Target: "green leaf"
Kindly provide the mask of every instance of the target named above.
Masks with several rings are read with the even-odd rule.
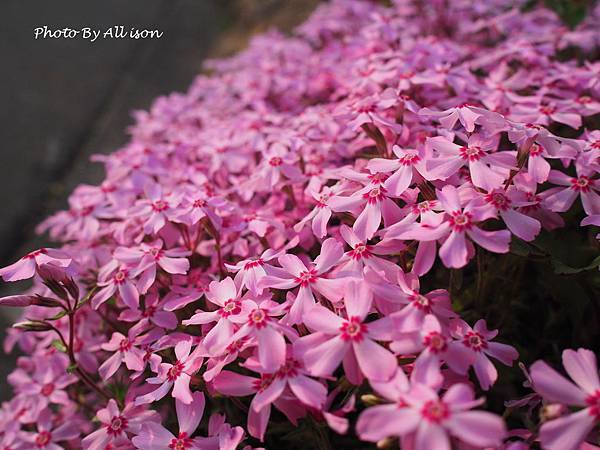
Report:
[[[583,267],[574,268],[568,265],[557,259],[553,258],[551,259],[552,265],[556,274],[574,274],[589,270],[596,269],[600,266],[600,256],[598,256],[589,264]]]
[[[56,349],[61,352],[65,353],[67,352],[67,348],[66,347],[61,340],[57,339],[55,340],[53,340],[51,345]]]

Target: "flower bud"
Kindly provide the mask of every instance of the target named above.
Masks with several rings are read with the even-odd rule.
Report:
[[[14,328],[26,331],[31,331],[35,332],[48,331],[52,330],[52,326],[46,322],[42,321],[33,320],[31,321],[25,321],[16,323],[12,326]]]
[[[542,422],[553,420],[565,414],[568,410],[566,406],[562,404],[558,403],[551,403],[543,406],[540,411],[540,418]]]
[[[34,297],[26,295],[15,295],[13,296],[9,296],[0,298],[0,306],[19,307],[23,307],[31,305]]]

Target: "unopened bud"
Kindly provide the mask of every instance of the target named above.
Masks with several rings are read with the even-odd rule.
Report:
[[[46,322],[42,321],[32,320],[34,321],[26,321],[15,323],[12,328],[20,329],[26,331],[39,332],[44,331],[48,331],[52,330],[52,326]]]
[[[549,421],[557,418],[563,415],[567,412],[567,408],[565,405],[558,403],[550,403],[552,404],[547,404],[542,407],[540,411],[540,418],[542,422]]]
[[[0,306],[19,307],[25,307],[31,305],[34,297],[25,295],[16,295],[14,296],[9,296],[0,298]]]
[[[396,442],[395,438],[386,438],[377,442],[376,446],[378,449],[385,450],[394,448]]]
[[[53,293],[60,298],[66,301],[68,298],[68,293],[66,290],[57,280],[49,278],[44,279],[44,283],[52,292]]]
[[[363,403],[367,406],[373,406],[378,404],[381,403],[381,399],[378,397],[372,394],[365,394],[360,397],[360,398]]]
[[[62,303],[57,299],[52,298],[39,295],[37,295],[32,297],[32,301],[31,304],[33,305],[47,307],[61,307]]]

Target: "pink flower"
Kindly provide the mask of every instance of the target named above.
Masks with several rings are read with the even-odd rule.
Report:
[[[71,265],[72,259],[65,253],[59,250],[48,248],[42,248],[29,253],[16,262],[10,265],[0,269],[0,275],[5,281],[12,282],[32,278],[35,274],[40,265],[49,264],[65,269]]]
[[[379,406],[367,409],[360,417],[357,429],[362,439],[376,441],[389,436],[396,436],[404,438],[411,436],[414,450],[451,450],[450,436],[454,436],[459,440],[478,447],[488,447],[499,446],[506,433],[505,425],[500,417],[484,411],[471,411],[471,409],[483,403],[483,399],[476,400],[472,389],[467,384],[454,384],[440,397],[435,390],[424,384],[414,382],[408,391],[407,383],[401,376],[396,385],[385,389],[386,397],[396,402],[395,404]]]
[[[203,361],[202,357],[197,354],[201,351],[201,346],[191,353],[192,344],[191,339],[182,341],[178,342],[175,346],[175,355],[177,359],[174,363],[161,363],[158,367],[157,376],[145,379],[147,383],[160,385],[156,390],[140,396],[136,398],[135,403],[136,406],[160,400],[173,388],[172,395],[174,398],[186,404],[192,403],[193,399],[189,385],[193,374],[198,371]]]
[[[283,306],[269,300],[263,300],[258,303],[252,300],[247,300],[244,308],[248,311],[245,322],[231,338],[229,343],[247,337],[253,337],[257,346],[258,355],[258,359],[264,370],[271,372],[276,371],[280,366],[284,364],[286,355],[286,346],[284,334],[290,339],[295,339],[297,335],[294,330],[275,319],[283,314]]]
[[[22,446],[14,447],[23,449],[28,448],[50,450],[60,450],[64,448],[57,444],[59,442],[70,441],[80,436],[79,423],[67,422],[54,427],[52,414],[51,410],[45,409],[39,415],[36,422],[37,428],[37,432],[27,432],[23,433],[23,439],[30,446]]]
[[[551,170],[548,179],[551,183],[567,187],[560,187],[552,188],[545,192],[544,205],[553,211],[558,212],[563,212],[567,211],[579,196],[585,211],[588,215],[600,214],[600,197],[596,191],[600,191],[600,185],[593,172],[586,168],[576,164],[577,173],[576,177],[569,176],[557,170]]]
[[[190,266],[188,259],[186,258],[191,252],[181,249],[163,249],[163,241],[159,240],[149,244],[142,243],[139,248],[118,247],[114,253],[114,258],[124,263],[129,267],[133,267],[134,276],[139,278],[137,285],[138,289],[141,294],[145,294],[154,282],[156,277],[157,267],[159,267],[169,274],[186,274]]]
[[[262,440],[264,435],[271,411],[271,404],[273,404],[285,414],[288,408],[286,406],[290,396],[295,396],[302,403],[313,408],[321,409],[326,401],[327,389],[320,383],[308,377],[306,370],[299,361],[294,358],[290,351],[284,365],[275,372],[265,372],[258,361],[247,360],[248,368],[261,374],[260,378],[249,377],[228,371],[224,371],[214,379],[214,386],[216,390],[226,395],[241,396],[256,394],[251,402],[248,420],[248,428],[251,435]]]
[[[485,139],[482,135],[474,134],[469,137],[466,146],[453,143],[451,139],[441,136],[429,138],[427,142],[437,153],[437,157],[428,159],[426,163],[427,175],[429,179],[438,179],[445,180],[455,174],[462,166],[468,166],[471,179],[475,186],[488,190],[500,187],[508,177],[510,170],[516,167],[516,151],[496,151],[498,144],[497,139]]]
[[[106,351],[114,353],[99,367],[98,372],[103,380],[107,380],[119,369],[123,362],[129,370],[136,371],[142,371],[145,366],[144,358],[145,352],[140,347],[157,339],[162,333],[158,330],[154,330],[146,335],[141,336],[135,334],[135,330],[131,329],[127,337],[120,333],[114,332],[109,342],[102,344],[101,348]]]
[[[372,300],[372,293],[366,285],[355,281],[347,281],[344,293],[345,319],[317,304],[305,314],[304,322],[314,333],[299,340],[304,361],[310,373],[315,376],[329,376],[338,366],[343,361],[346,374],[351,382],[358,384],[364,374],[369,380],[386,381],[392,377],[397,367],[396,357],[374,340],[389,340],[385,319],[367,323],[365,319],[371,308]]]
[[[262,278],[258,286],[265,288],[272,288],[289,290],[299,285],[298,295],[292,305],[287,319],[290,324],[301,322],[302,316],[315,304],[314,293],[315,291],[331,301],[335,301],[341,298],[340,288],[344,282],[339,279],[327,278],[323,276],[335,265],[339,262],[343,254],[343,246],[332,237],[323,242],[320,254],[308,268],[296,255],[286,254],[279,257],[278,261],[283,269],[277,271],[272,275],[268,275]]]
[[[417,112],[420,115],[433,117],[440,122],[443,127],[449,130],[453,129],[457,121],[459,121],[466,131],[472,133],[475,129],[476,120],[490,112],[482,108],[465,103],[459,106],[442,111],[435,111],[428,108],[423,108]]]
[[[423,150],[415,149],[402,149],[397,145],[393,145],[392,150],[397,159],[391,159],[375,158],[370,160],[367,166],[369,170],[376,173],[383,172],[395,172],[383,182],[383,186],[390,194],[391,196],[398,197],[416,180],[422,179],[422,174],[425,170],[425,155]]]
[[[498,360],[508,366],[512,366],[514,360],[518,359],[518,353],[512,346],[490,341],[499,334],[497,330],[487,330],[486,321],[482,319],[476,322],[472,329],[465,321],[458,319],[453,321],[450,328],[452,337],[462,341],[462,345],[467,349],[470,354],[470,358],[466,359],[457,359],[455,363],[473,365],[474,370],[482,389],[487,390],[496,382],[498,376],[497,371],[488,356],[490,356]]]
[[[98,276],[98,286],[102,288],[96,293],[92,299],[92,305],[95,310],[117,292],[124,303],[131,309],[137,309],[139,306],[139,293],[133,281],[134,276],[128,266],[120,265],[117,260],[113,260],[100,269]]]
[[[199,438],[191,438],[198,427],[203,415],[205,404],[205,399],[203,393],[195,391],[192,395],[193,399],[191,403],[187,404],[177,400],[175,402],[179,431],[178,435],[174,435],[158,422],[153,422],[143,423],[140,432],[131,440],[136,448],[144,450],[161,450],[166,449],[189,450],[204,450]]]
[[[215,311],[205,311],[199,310],[189,319],[183,321],[184,326],[199,325],[217,322],[204,337],[203,341],[203,345],[211,354],[218,354],[222,352],[225,346],[229,344],[237,326],[247,321],[248,315],[257,304],[249,300],[242,300],[233,280],[229,276],[221,281],[214,281],[210,283],[209,290],[206,294],[206,298],[212,303],[221,307]]]
[[[82,448],[85,450],[103,450],[112,446],[117,447],[122,444],[129,443],[131,435],[139,433],[142,424],[159,421],[159,417],[157,413],[134,405],[130,403],[126,405],[122,412],[119,409],[115,400],[111,399],[105,408],[99,410],[96,415],[101,425],[99,429],[86,436],[82,441]]]
[[[488,250],[497,253],[505,253],[509,251],[510,234],[509,230],[491,231],[485,231],[475,225],[486,217],[477,209],[475,203],[470,202],[463,208],[458,191],[455,187],[448,185],[436,194],[446,213],[442,223],[434,227],[424,224],[399,234],[398,238],[432,241],[446,237],[439,251],[440,258],[446,267],[455,268],[463,267],[474,253],[473,245],[466,239],[467,236],[479,245]]]
[[[596,359],[594,353],[585,349],[564,350],[562,355],[563,365],[568,374],[575,383],[567,379],[542,361],[535,362],[531,367],[530,371],[534,390],[547,400],[575,407],[582,408],[573,413],[546,422],[541,426],[540,437],[542,445],[549,450],[578,450],[594,427],[600,420],[600,384]]]

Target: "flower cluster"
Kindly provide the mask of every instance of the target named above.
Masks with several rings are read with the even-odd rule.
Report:
[[[18,346],[24,354],[8,380],[16,395],[0,409],[0,449],[251,449],[265,444],[286,422],[313,432],[306,448],[320,448],[327,436],[350,434],[361,449],[370,442],[413,450],[460,450],[591,449],[600,415],[600,382],[593,352],[565,350],[563,363],[574,384],[543,362],[532,364],[527,384],[537,393],[515,402],[541,408],[541,423],[509,431],[501,416],[485,410],[482,392],[490,390],[498,378],[497,365],[512,366],[519,354],[482,320],[467,322],[435,274],[460,273],[477,254],[508,254],[512,243],[534,241],[540,233],[565,226],[564,212],[583,226],[600,226],[600,131],[594,130],[600,110],[600,63],[585,59],[600,43],[600,8],[571,32],[547,8],[518,9],[531,2],[507,0],[432,2],[397,0],[388,6],[367,0],[336,0],[322,6],[290,38],[274,32],[255,38],[248,50],[232,58],[207,64],[212,74],[198,76],[188,92],[157,99],[149,112],[136,112],[131,142],[114,154],[93,158],[105,165],[106,177],[100,186],[80,185],[69,198],[69,209],[47,219],[38,229],[63,244],[60,249],[40,248],[0,271],[5,282],[34,278],[31,292],[0,299],[0,305],[24,307],[23,319],[10,331],[4,348]]]

